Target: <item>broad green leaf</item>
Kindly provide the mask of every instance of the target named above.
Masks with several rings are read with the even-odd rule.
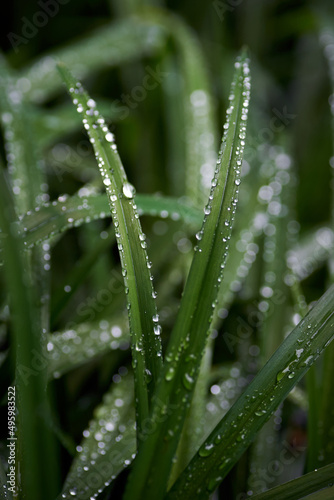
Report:
[[[190,497],[205,499],[214,491],[243,454],[253,440],[257,433],[278,406],[329,344],[334,336],[334,286],[332,286],[321,298],[313,308],[284,341],[262,369],[249,385],[241,396],[205,441],[196,455],[174,485],[167,496],[168,500],[183,498],[186,493]]]
[[[253,496],[252,499],[257,500],[299,500],[305,497],[309,499],[313,498],[317,500],[321,498],[320,493],[320,489],[329,494],[328,499],[333,498],[333,490],[322,490],[325,488],[329,488],[333,486],[334,470],[334,464],[326,466],[271,489],[258,495]],[[315,492],[319,493],[315,496],[310,494]]]
[[[244,54],[237,63],[230,98],[230,106],[227,111],[227,119],[220,152],[202,227],[196,236],[197,246],[183,294],[180,307],[167,349],[163,373],[155,395],[157,401],[152,410],[153,431],[144,437],[133,468],[125,495],[126,500],[133,500],[145,497],[157,500],[163,496],[166,488],[171,466],[187,411],[190,404],[201,361],[222,277],[235,213],[240,182],[240,170],[245,136],[250,84],[248,61]]]
[[[127,62],[133,59],[154,53],[161,48],[165,36],[162,29],[149,23],[144,22],[138,19],[128,19],[107,25],[94,31],[89,35],[61,49],[47,53],[21,71],[20,77],[28,80],[30,85],[26,92],[26,96],[35,102],[42,102],[51,97],[57,92],[61,90],[61,81],[58,76],[56,63],[61,62],[68,66],[81,80],[93,72],[106,67],[113,67]]]
[[[141,433],[143,422],[148,417],[151,400],[162,365],[162,359],[160,335],[161,330],[155,302],[155,292],[153,288],[150,270],[151,265],[146,252],[146,237],[142,231],[135,201],[135,189],[129,182],[118,154],[113,134],[109,132],[104,120],[96,108],[96,104],[84,91],[80,83],[75,80],[64,65],[59,65],[59,70],[69,90],[70,94],[77,109],[83,116],[83,122],[95,151],[96,157],[104,185],[105,185],[110,205],[121,262],[126,294],[127,294],[132,346],[136,396],[137,428],[137,437]]]
[[[127,322],[124,317],[120,316],[111,321],[103,320],[98,323],[83,323],[79,324],[60,332],[55,332],[47,336],[47,352],[45,357],[47,361],[49,376],[57,378],[69,371],[98,356],[113,350],[124,350],[129,346],[130,338]]]
[[[111,483],[124,468],[128,467],[132,460],[136,451],[136,438],[132,375],[124,375],[118,384],[113,384],[110,389],[105,395],[102,402],[94,411],[94,417],[87,428],[83,433],[83,440],[77,448],[78,453],[73,462],[69,473],[66,479],[61,499],[69,499],[73,498],[85,500],[89,498],[97,498],[98,494]]]

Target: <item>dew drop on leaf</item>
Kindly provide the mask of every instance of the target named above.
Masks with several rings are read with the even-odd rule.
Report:
[[[134,197],[135,193],[135,189],[133,185],[127,182],[123,184],[123,188],[122,189],[123,193],[126,198],[131,199]]]

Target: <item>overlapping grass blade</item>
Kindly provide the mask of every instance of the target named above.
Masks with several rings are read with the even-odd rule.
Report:
[[[230,106],[227,111],[227,120],[220,153],[208,203],[205,209],[205,216],[202,228],[197,235],[198,242],[183,295],[179,312],[168,345],[163,373],[156,392],[156,402],[152,411],[152,431],[145,435],[132,471],[125,498],[133,500],[144,497],[157,500],[163,496],[166,488],[173,457],[175,453],[185,416],[190,403],[198,373],[223,272],[236,208],[248,108],[250,87],[249,70],[247,58],[244,53],[237,63],[230,98]]]
[[[97,111],[95,102],[85,93],[80,83],[75,80],[64,65],[59,65],[59,70],[68,88],[74,103],[83,117],[83,122],[95,151],[99,167],[109,200],[122,267],[122,271],[128,303],[135,380],[137,423],[137,436],[140,436],[144,420],[148,417],[150,406],[150,399],[153,394],[162,364],[159,317],[157,313],[150,271],[150,265],[146,251],[146,238],[142,231],[134,199],[135,189],[128,181],[123,166],[119,157],[113,135],[109,132],[104,120]]]
[[[73,462],[69,473],[66,479],[61,498],[75,498],[83,500],[90,498],[96,498],[117,476],[120,472],[130,464],[136,451],[135,419],[132,375],[126,374],[117,384],[113,384],[110,389],[105,395],[102,403],[94,410],[94,417],[83,434],[83,440],[78,448],[78,453]]]
[[[106,67],[111,67],[123,64],[133,59],[151,54],[160,49],[165,37],[163,29],[138,19],[126,19],[96,30],[88,36],[67,46],[62,49],[46,54],[20,72],[20,77],[28,80],[30,84],[26,92],[26,96],[33,101],[42,102],[51,97],[57,92],[61,90],[61,81],[58,76],[56,66],[59,61],[71,68],[78,78],[83,79],[92,72]]]
[[[168,500],[181,499],[185,494],[200,499],[206,499],[213,492],[242,455],[266,421],[291,390],[330,343],[334,336],[334,285],[321,298],[314,307],[289,335],[251,383],[204,443],[197,454],[172,488],[167,496]]]
[[[334,464],[331,464],[314,471],[269,490],[261,494],[253,496],[253,500],[299,500],[305,497],[308,499],[311,493],[318,492],[323,489],[332,487],[334,474]],[[330,491],[328,498],[332,498],[333,491]],[[321,498],[317,496],[316,498]]]
[[[87,186],[79,190],[78,195],[74,195],[70,197],[63,195],[53,202],[45,204],[26,214],[21,217],[21,225],[24,229],[22,234],[27,248],[39,243],[72,227],[77,227],[92,220],[103,219],[111,216],[108,202],[108,198],[106,194],[97,193],[95,188]],[[181,220],[193,227],[198,227],[201,222],[201,211],[177,199],[150,195],[144,195],[138,194],[136,197],[136,203],[139,214],[171,219],[176,221]]]

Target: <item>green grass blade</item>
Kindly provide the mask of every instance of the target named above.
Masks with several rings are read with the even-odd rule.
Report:
[[[84,437],[78,448],[78,453],[72,464],[63,489],[63,494],[67,498],[74,497],[79,500],[85,500],[94,497],[110,484],[112,480],[116,478],[119,473],[130,464],[136,451],[135,417],[133,395],[133,377],[127,374],[105,394],[103,401],[94,412],[94,417],[83,434]]]
[[[21,241],[13,230],[13,224],[16,218],[13,201],[10,195],[5,176],[0,168],[0,225],[2,229],[6,279],[10,296],[11,309],[13,316],[13,348],[16,358],[16,388],[17,396],[16,401],[18,412],[17,424],[20,437],[17,453],[20,464],[21,478],[21,488],[25,499],[52,498],[56,487],[49,466],[56,457],[48,455],[49,434],[39,412],[47,411],[45,389],[46,383],[44,370],[33,370],[33,359],[44,357],[40,336],[39,319],[35,308],[36,290],[33,288],[28,270],[29,266],[27,254],[23,252],[23,246]]]
[[[48,361],[48,371],[50,377],[58,378],[65,373],[93,359],[93,358],[114,350],[120,349],[124,350],[129,345],[130,337],[128,330],[128,326],[123,316],[118,316],[109,321],[105,320],[95,323],[82,323],[59,332],[55,332],[47,336],[47,351],[46,358]]]
[[[35,107],[31,107],[30,114],[35,136],[37,140],[38,148],[43,149],[55,143],[70,134],[81,129],[82,123],[73,105],[66,103],[54,109],[47,109],[47,110]],[[112,100],[102,100],[99,103],[101,113],[108,119],[114,122],[119,118],[119,114],[117,106]]]
[[[323,364],[323,373],[321,383],[321,395],[320,410],[318,414],[320,433],[320,439],[317,443],[319,448],[314,452],[318,451],[318,462],[317,466],[330,464],[334,462],[334,404],[332,396],[332,388],[334,372],[334,347],[332,344],[325,354]],[[322,40],[324,48],[324,53],[328,60],[329,72],[332,90],[334,89],[334,66],[332,58],[332,48],[334,40],[334,31],[327,29],[322,36]],[[330,167],[331,173],[331,201],[330,207],[331,211],[331,228],[334,232],[334,169]],[[334,284],[334,250],[332,247],[329,259],[329,281]],[[334,146],[334,111],[331,104],[332,124],[332,153]],[[333,156],[328,163],[332,166]]]
[[[241,396],[213,431],[173,487],[167,497],[170,500],[182,499],[186,493],[189,497],[206,498],[214,491],[253,440],[257,433],[278,406],[329,344],[334,336],[334,285],[321,298],[315,306],[290,334],[254,379]]]
[[[48,53],[21,71],[20,77],[28,79],[30,86],[26,93],[27,97],[33,101],[41,102],[51,97],[57,92],[61,90],[61,82],[57,73],[57,62],[61,61],[72,70],[81,80],[91,73],[107,66],[111,67],[123,64],[133,59],[151,54],[160,49],[164,40],[164,34],[162,29],[142,21],[137,18],[117,22],[98,29],[82,40],[74,42],[63,49]]]
[[[283,484],[258,495],[253,496],[252,499],[257,500],[300,500],[301,498],[308,497],[311,493],[318,492],[324,488],[330,487],[333,485],[334,471],[334,463],[326,466]],[[333,491],[331,491],[331,496],[327,498],[333,498]],[[316,496],[317,499],[321,497]]]
[[[157,312],[146,247],[145,236],[142,231],[134,198],[134,188],[128,181],[123,166],[119,157],[113,135],[109,132],[104,120],[97,111],[95,102],[85,93],[81,85],[72,76],[64,65],[59,65],[59,70],[68,88],[74,103],[79,111],[83,116],[83,121],[93,145],[101,174],[107,192],[114,225],[116,229],[116,237],[122,266],[126,293],[127,293],[135,379],[137,422],[137,436],[141,432],[143,423],[149,413],[150,403],[162,365],[162,360],[159,319]]]
[[[70,196],[62,195],[56,200],[43,205],[28,213],[21,216],[21,226],[25,229],[22,233],[27,249],[72,227],[77,227],[92,220],[103,219],[111,216],[107,195],[96,193],[95,188],[87,186],[80,189],[77,195]],[[193,227],[199,227],[202,219],[201,211],[177,199],[150,195],[137,194],[136,197],[136,203],[139,215],[148,215],[154,217],[168,218],[176,221],[181,220]]]
[[[171,465],[187,410],[189,406],[197,377],[221,280],[234,218],[240,181],[240,171],[246,126],[250,84],[248,63],[245,54],[237,61],[230,99],[230,106],[227,112],[227,120],[216,172],[213,180],[208,204],[205,209],[205,217],[201,231],[197,235],[198,243],[184,291],[179,312],[171,336],[166,355],[163,375],[158,387],[156,396],[159,403],[153,408],[152,419],[156,425],[152,433],[146,436],[136,458],[125,498],[133,500],[144,497],[157,500],[163,496],[166,488]],[[170,409],[168,418],[164,415],[169,404]]]

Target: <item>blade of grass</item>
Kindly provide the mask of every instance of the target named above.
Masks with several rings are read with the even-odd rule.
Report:
[[[92,220],[103,219],[111,216],[107,195],[105,193],[101,194],[96,193],[95,188],[87,186],[79,190],[78,195],[74,195],[70,197],[63,195],[56,200],[38,207],[34,210],[21,216],[21,225],[24,229],[22,233],[26,247],[29,248],[46,240],[72,227],[77,227]],[[159,196],[138,194],[136,197],[136,203],[139,215],[148,215],[154,217],[169,218],[176,221],[181,220],[193,227],[199,227],[202,219],[201,211],[185,203],[181,200]]]
[[[234,218],[240,181],[240,171],[246,126],[250,85],[248,61],[244,53],[236,63],[235,75],[232,83],[230,105],[227,111],[227,120],[220,153],[202,228],[197,235],[198,243],[182,298],[181,304],[168,346],[163,373],[157,388],[156,397],[157,402],[152,409],[152,429],[145,435],[132,471],[125,495],[125,500],[144,498],[157,500],[163,496],[166,488],[173,457],[176,450],[185,416],[190,403],[198,373],[221,280]]]
[[[56,378],[94,358],[95,357],[113,350],[120,349],[124,350],[129,344],[130,338],[128,330],[128,326],[123,316],[118,316],[109,321],[105,320],[95,323],[82,323],[59,332],[55,332],[48,335],[47,351],[46,358],[48,361],[48,368],[49,376]]]
[[[308,467],[322,466],[334,462],[334,405],[332,395],[332,388],[334,373],[334,347],[332,344],[324,355],[321,385],[321,394],[320,401],[313,401],[319,404],[313,412],[317,411],[318,424],[314,432],[318,435],[313,438],[313,445],[312,454],[309,458]],[[332,58],[333,52],[334,33],[332,29],[328,29],[322,35],[321,39],[324,50],[324,53],[328,63],[330,80],[332,88],[334,90],[334,66]],[[333,234],[334,228],[334,171],[331,167],[331,174],[332,180],[330,184],[331,188],[331,229]],[[329,275],[329,282],[334,284],[334,249],[332,248],[328,259]],[[334,146],[334,111],[331,105],[332,123],[332,128],[333,148]],[[329,163],[331,166],[332,158]]]
[[[130,464],[136,451],[136,443],[135,418],[133,395],[133,382],[131,374],[126,374],[117,384],[113,384],[110,389],[105,395],[101,404],[95,409],[93,418],[88,427],[83,433],[84,438],[77,449],[78,453],[72,464],[63,489],[63,494],[65,498],[73,496],[78,499],[85,500],[89,498],[94,498],[105,489],[120,472]]]
[[[257,433],[278,406],[329,344],[334,336],[334,285],[319,299],[320,300],[284,341],[240,397],[203,444],[197,454],[172,488],[167,496],[168,500],[175,500],[184,497],[185,493],[191,497],[202,499],[208,498],[243,454],[255,437]]]
[[[76,81],[64,65],[58,65],[59,71],[79,112],[82,113],[84,125],[88,132],[90,140],[93,145],[101,174],[107,192],[114,225],[116,229],[116,236],[122,267],[126,294],[127,294],[133,357],[136,397],[137,433],[138,439],[141,434],[143,423],[149,414],[151,398],[154,392],[158,376],[162,366],[162,360],[159,318],[157,314],[155,299],[146,247],[145,236],[142,231],[137,210],[134,199],[134,188],[128,181],[123,166],[119,157],[113,135],[109,132],[104,120],[97,111],[95,102],[85,93],[80,83]]]
[[[47,187],[41,167],[41,159],[36,153],[36,149],[31,145],[35,143],[32,127],[31,119],[26,101],[18,87],[16,79],[4,58],[0,55],[1,83],[0,102],[1,112],[1,119],[5,135],[5,148],[7,153],[8,169],[8,176],[12,190],[15,210],[17,214],[27,211],[43,201]],[[25,263],[27,267],[28,281],[35,284],[34,289],[36,304],[39,308],[34,311],[40,324],[34,326],[36,330],[35,335],[39,338],[40,346],[37,352],[43,352],[45,348],[45,333],[49,327],[48,305],[49,301],[49,280],[48,271],[50,267],[45,260],[47,252],[42,248],[37,248],[29,252]],[[44,463],[44,468],[48,481],[47,489],[50,495],[57,492],[59,486],[60,474],[55,441],[51,432],[43,425],[44,448],[48,458]],[[46,390],[46,371],[42,370],[38,382],[44,381],[44,387],[39,396],[41,406],[46,413],[48,406],[48,398]],[[33,479],[37,482],[37,476]]]
[[[16,358],[16,375],[15,380],[17,392],[18,426],[19,442],[18,457],[21,473],[21,492],[27,500],[39,498],[53,498],[55,491],[55,487],[48,457],[49,450],[48,432],[43,421],[40,417],[39,411],[46,411],[45,388],[45,374],[43,370],[34,370],[32,365],[33,353],[37,356],[43,356],[42,345],[40,339],[39,321],[34,299],[35,291],[32,286],[28,270],[27,254],[23,252],[22,243],[13,230],[13,224],[16,218],[13,202],[2,167],[0,173],[0,225],[4,234],[3,243],[5,258],[5,274],[10,296],[13,319],[13,346]]]
[[[94,31],[88,36],[79,41],[74,42],[61,49],[47,53],[21,71],[19,76],[28,80],[31,84],[25,94],[31,101],[42,102],[53,96],[57,92],[61,91],[61,81],[58,76],[56,66],[59,61],[70,67],[79,78],[83,79],[94,71],[107,67],[111,67],[125,63],[133,59],[154,53],[161,48],[164,41],[164,33],[162,29],[136,18],[137,19],[128,19],[107,25]]]
[[[311,493],[316,492],[324,488],[330,487],[333,485],[334,471],[334,464],[330,464],[317,470],[315,470],[305,475],[278,486],[258,495],[253,496],[252,499],[257,500],[300,500],[301,498],[308,497]],[[332,496],[328,497],[332,499]]]

